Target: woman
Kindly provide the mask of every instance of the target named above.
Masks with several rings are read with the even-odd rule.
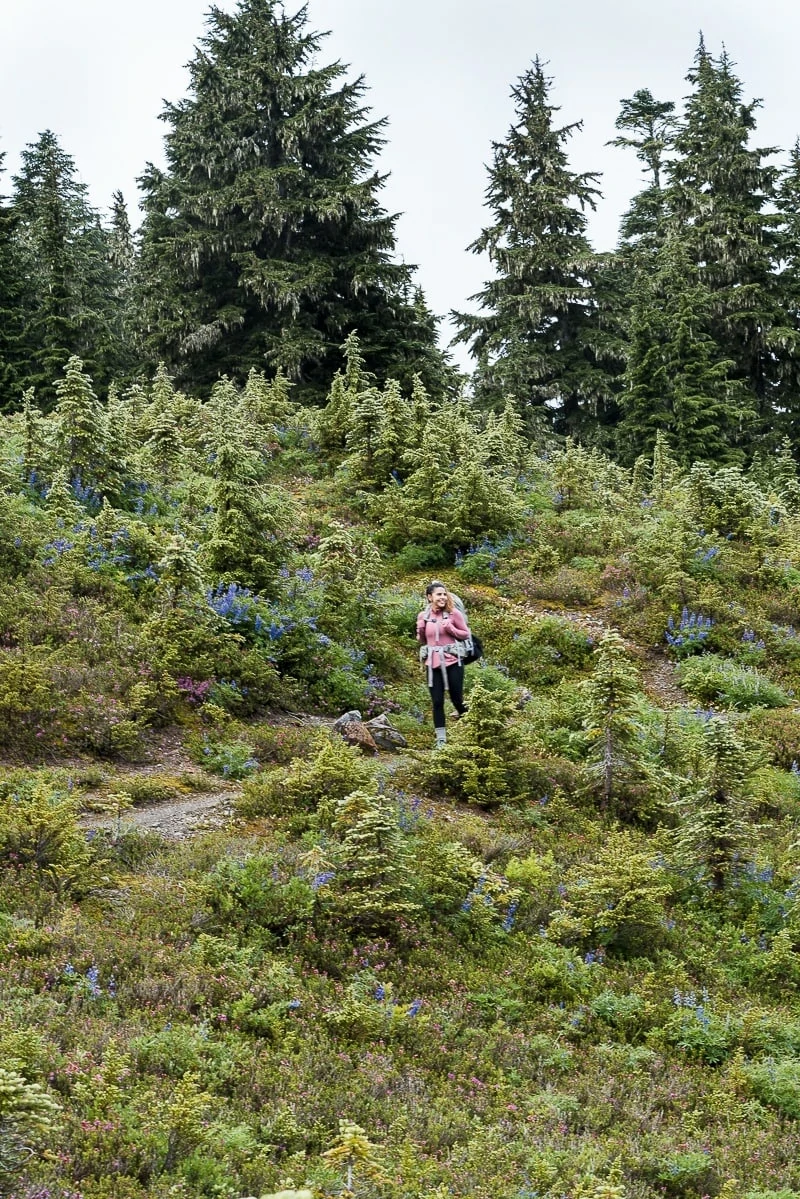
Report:
[[[444,745],[447,739],[444,705],[445,692],[449,691],[451,700],[459,717],[467,710],[463,702],[463,686],[464,668],[461,662],[462,644],[470,638],[470,630],[444,584],[433,580],[426,588],[427,607],[417,617],[417,637],[422,645],[420,656],[427,668],[427,681],[432,700],[436,745]]]

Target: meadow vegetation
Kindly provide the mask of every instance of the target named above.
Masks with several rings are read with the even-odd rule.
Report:
[[[79,360],[69,362],[50,416],[28,406],[3,418],[0,508],[0,1192],[16,1199],[227,1199],[285,1191],[413,1199],[648,1199],[712,1195],[748,1199],[800,1196],[800,714],[800,485],[788,455],[742,467],[678,469],[663,438],[630,471],[575,443],[531,448],[511,410],[485,415],[449,399],[444,423],[419,381],[408,393],[367,376],[353,339],[325,406],[304,409],[282,377],[219,383],[205,404],[176,390],[166,370],[100,404]],[[468,671],[469,711],[437,752],[412,630],[423,584],[433,568],[464,598],[487,655]],[[225,780],[236,784],[235,814],[225,828],[173,844],[129,827],[126,812]],[[365,759],[323,729],[292,725],[288,712],[333,716],[349,708],[389,715],[411,744],[406,754]],[[167,728],[182,744],[189,770],[146,772],[152,740]],[[80,817],[90,803],[115,815],[108,829],[85,831]]]

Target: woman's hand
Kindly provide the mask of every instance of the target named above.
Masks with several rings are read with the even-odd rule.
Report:
[[[450,636],[458,640],[466,640],[470,635],[469,630],[461,617],[456,618],[454,613],[448,620],[444,622],[443,629]]]

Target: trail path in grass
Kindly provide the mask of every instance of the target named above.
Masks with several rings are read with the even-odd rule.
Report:
[[[235,802],[242,790],[240,783],[230,783],[201,771],[187,754],[182,744],[182,734],[173,729],[152,736],[148,744],[146,761],[134,765],[118,767],[100,790],[85,793],[84,802],[87,809],[80,817],[81,827],[88,831],[99,829],[115,830],[121,833],[131,829],[154,832],[168,840],[177,841],[225,826],[232,818]],[[201,781],[204,787],[187,794],[176,785],[174,798],[128,809],[118,818],[114,813],[90,810],[93,803],[102,802],[109,792],[125,792],[125,783],[164,775]],[[318,727],[329,727],[333,721],[305,714],[286,713],[272,719],[272,723],[308,727],[310,735]]]
[[[232,814],[234,801],[239,791],[229,790],[188,796],[172,801],[164,801],[146,807],[134,808],[123,813],[118,824],[116,816],[106,813],[87,813],[81,816],[80,825],[87,831],[95,829],[112,829],[124,833],[132,829],[155,832],[166,839],[180,841],[190,836],[225,826]]]
[[[167,730],[151,737],[146,762],[117,769],[102,791],[124,791],[126,779],[141,779],[159,775],[192,777],[203,780],[204,787],[188,794],[176,787],[175,798],[129,809],[119,819],[113,814],[88,810],[80,817],[83,829],[116,829],[123,832],[132,828],[156,833],[168,840],[179,841],[226,825],[232,818],[236,799],[241,793],[241,784],[224,782],[199,770],[184,750],[180,731]],[[519,618],[522,629],[527,622],[546,616],[554,616],[568,621],[597,641],[609,628],[619,632],[613,621],[613,607],[587,610],[557,607],[549,603],[536,604],[508,599],[487,588],[475,588],[508,613]],[[687,705],[687,696],[677,684],[674,664],[657,651],[638,646],[623,636],[627,650],[640,666],[643,689],[653,701],[665,708]],[[307,727],[310,735],[318,728],[331,726],[334,720],[303,713],[282,713],[272,717],[270,723]],[[400,764],[401,755],[381,754],[390,773]],[[103,797],[99,792],[85,796],[87,807]]]
[[[530,602],[519,602],[492,593],[491,600],[510,613],[518,613],[522,621],[526,619],[533,620],[546,616],[551,616],[567,620],[597,641],[607,630],[613,630],[622,636],[627,650],[641,670],[641,683],[646,694],[661,707],[685,706],[690,700],[677,683],[675,664],[655,649],[647,649],[637,645],[624,635],[613,622],[613,608],[606,607],[590,610],[560,608],[546,602],[537,607]],[[489,589],[482,589],[489,595]]]

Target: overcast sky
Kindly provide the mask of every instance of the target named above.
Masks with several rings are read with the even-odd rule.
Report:
[[[399,251],[406,261],[419,264],[419,279],[437,313],[463,307],[487,276],[487,264],[464,250],[486,221],[483,199],[492,140],[503,140],[513,115],[509,88],[537,54],[548,62],[562,121],[584,120],[584,128],[571,142],[571,162],[577,170],[599,170],[604,197],[589,229],[599,249],[613,247],[619,217],[640,179],[633,154],[608,147],[621,99],[646,86],[660,99],[681,100],[701,27],[714,55],[725,43],[744,83],[746,98],[762,97],[758,144],[789,147],[800,132],[800,103],[797,99],[797,57],[800,46],[800,4],[786,0],[540,0],[308,0],[310,27],[330,31],[322,60],[340,59],[365,76],[374,115],[390,118],[382,167],[392,173],[384,192],[386,207],[402,214],[398,226]],[[113,189],[123,189],[135,224],[138,196],[135,179],[147,161],[162,162],[162,100],[179,100],[186,92],[185,64],[204,28],[205,0],[0,0],[0,146],[9,174],[17,170],[20,150],[46,128],[52,128],[74,160],[96,206],[107,210]],[[0,191],[10,191],[8,174],[0,179]],[[220,8],[234,9],[236,0],[221,0]]]

